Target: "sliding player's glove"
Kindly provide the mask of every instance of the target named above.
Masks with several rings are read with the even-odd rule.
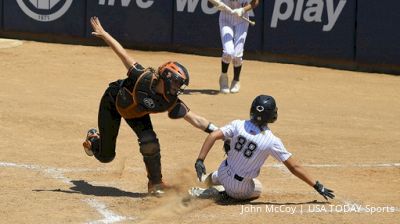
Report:
[[[206,174],[206,170],[205,166],[203,162],[205,161],[201,159],[197,159],[195,163],[195,167],[197,175],[197,176],[199,179],[200,182],[201,180],[201,178],[203,174]]]
[[[333,193],[334,191],[324,187],[319,181],[316,181],[316,184],[313,186],[316,191],[320,194],[327,200],[328,200],[328,196],[331,200],[332,199],[336,196]]]

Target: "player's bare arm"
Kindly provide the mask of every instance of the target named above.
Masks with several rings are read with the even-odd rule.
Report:
[[[195,167],[197,175],[199,179],[200,182],[202,178],[203,173],[204,174],[206,174],[206,169],[204,163],[204,161],[208,153],[213,146],[216,140],[223,139],[224,137],[223,132],[219,129],[209,134],[205,140],[202,147],[197,159],[195,163]]]
[[[200,152],[198,156],[198,159],[205,160],[206,157],[208,153],[215,143],[216,140],[219,140],[224,138],[223,132],[220,130],[216,130],[208,135],[204,142]]]
[[[319,181],[317,181],[310,176],[306,169],[302,166],[291,156],[291,157],[282,163],[289,169],[289,171],[297,177],[305,182],[312,187],[327,200],[328,200],[328,198],[332,199],[336,196],[333,193],[333,191],[329,189],[324,187]]]
[[[260,0],[253,0],[249,3],[251,4],[249,4],[244,7],[243,7],[245,11],[246,12],[251,10],[255,8],[259,5]]]
[[[112,49],[117,55],[121,60],[124,65],[127,69],[131,68],[136,62],[135,60],[128,55],[126,51],[117,40],[116,40],[107,32],[106,32],[102,26],[98,17],[91,17],[90,22],[93,29],[92,35],[93,35],[104,40]]]
[[[290,172],[300,179],[307,183],[308,185],[313,186],[316,182],[315,180],[311,178],[311,177],[308,173],[304,168],[305,167],[301,166],[292,156],[290,158],[283,162],[285,166],[289,169]]]
[[[189,111],[183,118],[193,126],[197,128],[207,132],[211,132],[217,129],[217,127],[205,118],[194,113],[195,112]]]

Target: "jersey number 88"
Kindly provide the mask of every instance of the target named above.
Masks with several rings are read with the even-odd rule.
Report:
[[[239,152],[243,149],[243,147],[245,148],[244,153],[243,153],[245,157],[250,158],[252,157],[253,153],[256,149],[257,147],[256,143],[252,142],[251,141],[247,143],[247,139],[246,138],[242,136],[238,136],[238,139],[236,143],[235,144],[234,149]]]

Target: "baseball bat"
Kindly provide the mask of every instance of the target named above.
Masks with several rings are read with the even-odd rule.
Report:
[[[228,6],[222,2],[218,0],[207,0],[211,3],[216,7],[217,7],[218,10],[223,11],[228,11],[229,13],[233,13],[233,10]],[[255,24],[255,22],[243,16],[241,17],[239,17],[249,23],[250,25],[254,26]]]

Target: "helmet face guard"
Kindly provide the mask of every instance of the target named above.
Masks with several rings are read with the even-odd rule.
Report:
[[[250,110],[250,119],[255,123],[258,125],[264,125],[268,123],[272,123],[276,121],[277,119],[277,109],[275,100],[272,96],[264,95],[258,95],[253,101]]]
[[[158,73],[160,77],[164,82],[164,90],[166,94],[173,95],[178,95],[182,93],[183,93],[184,89],[189,85],[189,74],[187,70],[184,66],[177,62],[173,62],[171,61],[166,63],[159,67],[158,72]]]

